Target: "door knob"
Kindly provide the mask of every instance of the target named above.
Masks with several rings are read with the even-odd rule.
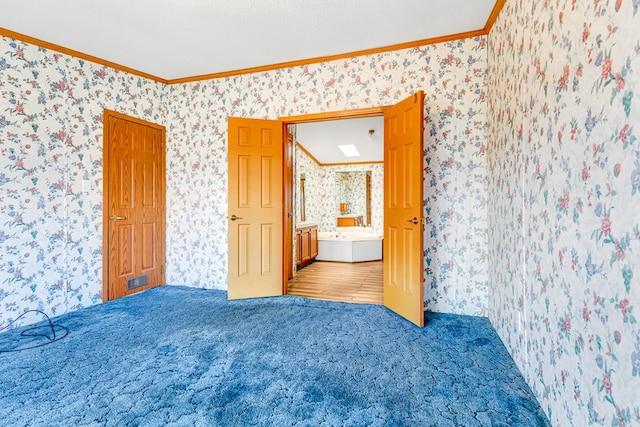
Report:
[[[414,224],[418,224],[419,223],[419,219],[418,221],[417,217],[412,218],[414,219],[407,220],[407,222],[410,222]]]
[[[237,217],[234,213],[229,219],[233,221],[240,219],[244,219],[241,217]]]
[[[115,216],[117,215],[113,215],[109,218],[113,221],[125,220],[126,219],[125,217]]]

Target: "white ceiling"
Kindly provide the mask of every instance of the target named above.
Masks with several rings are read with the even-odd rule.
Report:
[[[362,118],[345,119],[330,121],[297,124],[296,137],[297,141],[321,164],[375,162],[383,160],[383,124],[384,120],[382,116]],[[354,144],[360,153],[360,157],[347,157],[339,150],[338,145]],[[369,130],[374,130],[374,134],[370,134]]]
[[[0,0],[0,27],[105,60],[167,80],[224,72],[378,48],[442,36],[483,29],[495,4],[494,0],[193,0]]]

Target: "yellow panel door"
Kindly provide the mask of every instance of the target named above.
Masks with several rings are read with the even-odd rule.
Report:
[[[239,118],[229,117],[228,130],[228,273],[228,298],[233,299],[283,295],[283,162],[282,124],[278,121]]]
[[[424,325],[423,231],[422,217],[423,207],[423,116],[424,93],[422,91],[387,109],[384,114],[384,263],[384,305],[422,328]]]
[[[104,230],[103,267],[104,273],[103,300],[107,301],[152,287],[164,285],[165,241],[165,127],[108,110],[104,110]]]

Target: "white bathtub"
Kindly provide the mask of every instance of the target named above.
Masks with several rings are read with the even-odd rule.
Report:
[[[382,236],[371,232],[343,231],[335,232],[318,232],[318,254],[315,260],[322,261],[358,262],[378,260],[382,260]]]

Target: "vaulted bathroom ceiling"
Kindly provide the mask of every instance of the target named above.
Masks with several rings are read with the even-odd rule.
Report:
[[[97,1],[77,0],[0,0],[0,28],[32,37],[168,80],[224,72],[320,57],[344,54],[483,29],[496,3],[492,0],[308,0],[110,0]]]

